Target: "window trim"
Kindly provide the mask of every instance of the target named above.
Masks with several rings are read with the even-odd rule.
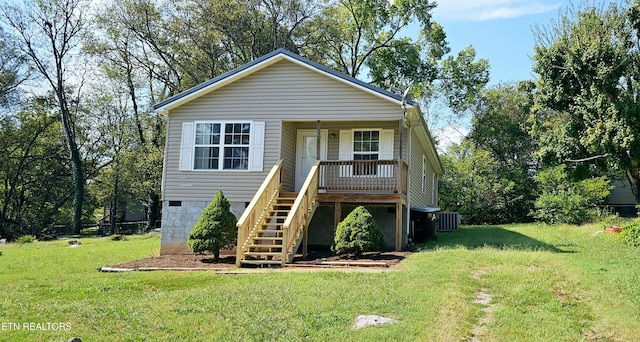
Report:
[[[426,194],[427,186],[427,169],[426,165],[427,161],[426,157],[423,155],[422,156],[422,193],[425,194]]]
[[[192,133],[190,171],[201,172],[251,172],[252,156],[251,150],[254,143],[253,139],[254,135],[254,130],[256,126],[253,120],[243,120],[197,120],[193,121],[193,129]],[[218,169],[195,169],[195,152],[197,147],[214,147],[219,146]],[[247,165],[246,169],[224,169],[225,148],[248,147]],[[225,129],[227,124],[248,124],[250,125],[249,139],[249,143],[240,145],[228,144],[225,143]],[[220,124],[220,141],[218,145],[213,145],[209,144],[199,145],[196,144],[196,134],[198,124]]]
[[[356,161],[355,157],[356,153],[360,155],[368,155],[377,154],[378,156],[376,160],[380,160],[382,140],[382,129],[378,128],[364,128],[360,129],[352,129],[351,136],[351,146],[350,150],[352,160]],[[356,152],[353,147],[355,140],[355,132],[363,132],[367,131],[370,132],[374,132],[374,131],[378,132],[378,150],[373,153],[375,151],[364,151]]]

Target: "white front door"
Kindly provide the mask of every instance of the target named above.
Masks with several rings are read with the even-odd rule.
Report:
[[[317,130],[297,130],[296,166],[295,187],[296,192],[300,190],[311,168],[316,161],[317,147],[316,143],[317,137]],[[326,160],[327,156],[327,130],[321,130],[320,149],[320,160]]]

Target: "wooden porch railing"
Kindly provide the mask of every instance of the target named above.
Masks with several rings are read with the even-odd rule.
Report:
[[[282,160],[279,160],[273,167],[258,190],[238,221],[237,225],[238,230],[237,249],[236,264],[239,268],[243,253],[247,248],[247,244],[253,232],[262,221],[266,209],[271,206],[272,202],[277,198],[281,186]]]
[[[306,247],[307,235],[309,223],[318,204],[319,166],[321,161],[316,161],[310,170],[292,206],[289,214],[283,225],[283,233],[282,264],[292,261],[299,243],[304,237],[305,243],[303,249],[303,253],[306,257],[307,252]]]
[[[353,161],[320,161],[320,190],[331,191],[374,191],[400,193],[406,193],[407,189],[407,175],[408,169],[407,164],[401,161],[393,160],[379,160]]]

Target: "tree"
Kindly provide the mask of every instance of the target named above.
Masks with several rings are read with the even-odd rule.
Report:
[[[17,93],[17,89],[29,76],[29,70],[26,65],[26,59],[15,46],[15,42],[0,28],[0,106],[7,106]]]
[[[480,96],[480,100],[473,107],[472,128],[468,138],[475,144],[476,148],[487,151],[496,164],[495,173],[502,180],[514,183],[513,188],[508,192],[509,200],[509,210],[501,215],[498,223],[511,222],[523,222],[531,220],[529,214],[533,207],[533,202],[536,196],[536,185],[531,175],[537,170],[538,162],[534,153],[537,148],[537,140],[535,136],[530,135],[531,127],[529,120],[533,99],[533,85],[529,82],[522,82],[516,85],[499,84],[483,91]]]
[[[547,125],[548,131],[555,130],[559,135],[556,139],[548,135],[546,141],[541,141],[541,149],[559,158],[559,162],[585,162],[612,170],[618,169],[625,172],[637,201],[640,205],[640,134],[640,98],[638,79],[640,68],[640,2],[626,2],[627,9],[612,1],[605,9],[585,2],[581,6],[568,8],[556,22],[544,29],[538,29],[534,58],[534,71],[539,75],[536,98],[539,108],[543,110],[539,115],[549,115],[551,120],[556,120],[556,125]]]
[[[0,118],[0,191],[0,234],[10,239],[23,235],[32,235],[41,238],[54,223],[64,221],[69,208],[68,203],[73,194],[73,189],[67,185],[73,181],[72,173],[69,167],[68,154],[65,148],[66,144],[60,133],[61,123],[57,113],[53,110],[54,102],[51,98],[31,98],[18,113]]]
[[[435,98],[442,97],[456,113],[462,113],[475,101],[475,97],[488,81],[488,60],[476,60],[475,50],[471,47],[464,48],[457,56],[446,56],[450,52],[443,27],[431,20],[431,12],[436,6],[435,2],[410,0],[389,1],[385,0],[338,0],[327,3],[320,15],[306,24],[307,30],[311,32],[300,51],[311,58],[356,78],[363,78],[368,76],[373,84],[402,94],[408,87],[412,98],[421,101],[426,108]],[[402,35],[402,30],[410,25],[418,25],[420,34],[416,41]]]
[[[336,233],[332,247],[332,250],[338,254],[351,253],[359,255],[363,252],[382,250],[387,246],[382,232],[367,209],[362,206],[358,206],[340,223],[336,229]]]
[[[11,28],[21,42],[20,48],[29,59],[34,69],[38,71],[54,92],[73,169],[74,199],[73,226],[76,233],[80,233],[84,195],[85,177],[79,139],[78,114],[80,110],[80,85],[71,86],[74,55],[79,52],[79,47],[88,22],[86,15],[87,11],[86,4],[81,0],[58,0],[54,1],[34,0],[20,6],[16,4],[3,4],[4,24]]]
[[[577,224],[582,224],[590,221],[598,214],[597,207],[609,194],[611,189],[609,180],[605,177],[594,177],[583,179],[575,179],[575,173],[567,172],[567,166],[563,164],[558,166],[549,168],[540,172],[535,179],[541,189],[541,193],[535,203],[535,210],[534,214],[537,219],[548,224],[560,223]]]
[[[236,227],[237,219],[234,214],[230,212],[230,203],[224,196],[223,192],[219,190],[213,200],[204,210],[201,216],[193,228],[188,238],[188,244],[191,250],[197,254],[201,254],[207,251],[214,254],[215,261],[219,261],[220,249],[231,247],[236,237],[237,232]]]
[[[472,140],[465,140],[459,145],[453,145],[441,158],[445,171],[439,182],[440,206],[449,211],[455,211],[461,214],[463,222],[470,224],[494,224],[514,222],[527,220],[528,211],[518,207],[522,207],[523,194],[514,180],[505,177],[501,174],[499,162],[487,151],[475,146]]]

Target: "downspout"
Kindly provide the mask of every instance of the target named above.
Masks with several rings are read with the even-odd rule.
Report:
[[[407,163],[407,189],[406,222],[406,235],[408,239],[410,231],[410,222],[411,224],[410,215],[411,193],[411,166],[412,144],[412,130],[414,125],[409,124],[407,137],[408,143],[408,148],[406,161]],[[406,99],[409,91],[411,87],[411,84],[404,92],[402,97],[403,119],[409,123],[407,116]]]

